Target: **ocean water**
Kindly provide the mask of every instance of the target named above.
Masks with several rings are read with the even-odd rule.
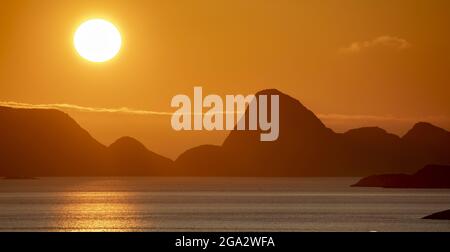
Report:
[[[450,209],[450,190],[430,189],[403,189],[355,188],[349,187],[359,178],[41,178],[34,180],[12,180],[0,179],[0,231],[450,231],[450,221],[424,220],[420,218],[434,212]]]

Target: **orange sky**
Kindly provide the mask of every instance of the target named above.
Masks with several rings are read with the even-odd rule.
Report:
[[[311,1],[289,0],[265,1],[261,0],[169,1],[58,1],[31,1],[3,1],[0,10],[0,101],[10,101],[34,104],[64,103],[88,107],[116,108],[120,107],[156,111],[171,111],[170,100],[174,95],[182,93],[192,95],[193,86],[202,85],[205,93],[228,94],[249,94],[265,88],[276,88],[297,98],[304,104],[322,117],[326,124],[338,131],[366,125],[378,125],[396,133],[404,133],[416,120],[427,120],[450,130],[450,28],[450,1],[402,0],[393,1],[381,0],[359,0]],[[139,139],[150,149],[173,158],[188,147],[203,143],[221,143],[225,132],[173,132],[170,127],[170,118],[166,116],[76,112],[68,112],[95,137],[107,145],[122,135],[129,135]],[[118,27],[123,37],[123,47],[118,56],[111,61],[101,64],[90,63],[78,56],[72,45],[72,37],[76,28],[82,21],[94,17],[108,19]]]

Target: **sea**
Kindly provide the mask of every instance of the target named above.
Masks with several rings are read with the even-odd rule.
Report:
[[[351,187],[359,178],[228,178],[168,177],[118,178],[114,177],[46,178],[33,179],[0,179],[0,231],[58,231],[65,232],[92,231],[96,232],[107,231],[119,232],[126,231],[138,232],[143,231],[358,231],[368,232],[399,231],[450,231],[450,220],[429,220],[421,218],[434,212],[450,209],[450,189],[394,189]]]

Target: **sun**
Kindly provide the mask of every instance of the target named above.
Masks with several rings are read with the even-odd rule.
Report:
[[[104,62],[113,58],[120,51],[122,43],[121,35],[119,31],[111,22],[101,19],[91,19],[81,24],[77,29],[74,35],[74,46],[79,55],[85,59],[92,62]]]

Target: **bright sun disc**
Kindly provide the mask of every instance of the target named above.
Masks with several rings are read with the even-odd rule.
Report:
[[[116,27],[111,23],[102,19],[93,19],[85,22],[79,26],[74,35],[74,44],[75,48],[81,57],[93,62],[104,62],[114,57],[120,50],[122,41],[120,33]]]

